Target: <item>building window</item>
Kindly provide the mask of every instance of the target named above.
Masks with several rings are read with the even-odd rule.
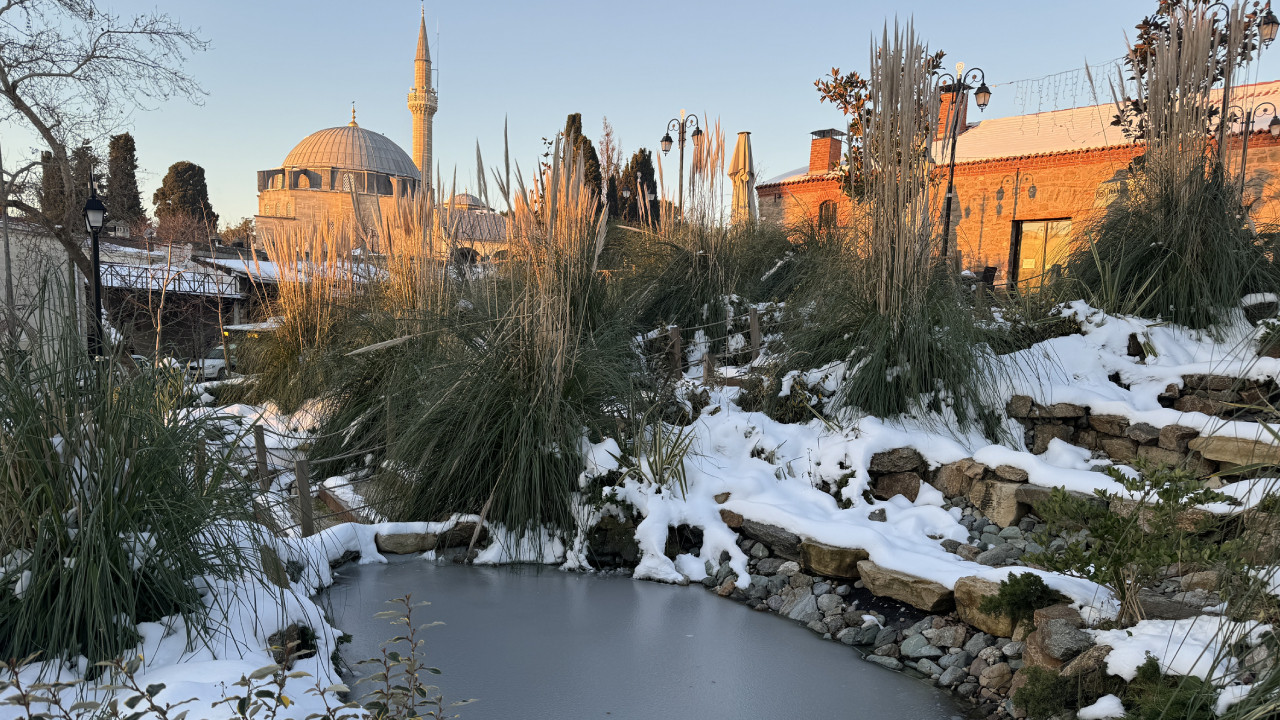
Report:
[[[352,192],[354,188],[354,183],[353,178],[351,174],[344,174],[342,182],[343,184],[343,191],[348,192]]]
[[[1037,288],[1060,276],[1070,249],[1069,244],[1071,219],[1062,219],[1017,221],[1016,244],[1013,246],[1011,275],[1014,281],[1032,288]]]
[[[830,232],[837,228],[837,205],[835,201],[831,200],[826,200],[819,205],[818,214],[818,225],[820,231]]]

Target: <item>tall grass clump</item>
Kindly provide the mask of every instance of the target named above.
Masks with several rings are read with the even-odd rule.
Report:
[[[1238,181],[1227,173],[1210,131],[1221,121],[1220,95],[1229,92],[1229,78],[1219,84],[1220,65],[1235,66],[1241,62],[1242,10],[1235,6],[1221,29],[1209,8],[1201,3],[1172,6],[1169,32],[1150,39],[1143,71],[1134,73],[1132,91],[1140,102],[1117,103],[1123,121],[1145,142],[1145,153],[1131,165],[1126,192],[1103,213],[1086,225],[1079,244],[1068,261],[1068,274],[1083,287],[1092,303],[1110,312],[1156,316],[1193,328],[1208,329],[1224,320],[1224,314],[1247,293],[1273,290],[1280,285],[1280,274],[1253,229],[1242,205]]]
[[[44,328],[21,346],[11,337],[0,338],[0,554],[0,657],[13,658],[40,652],[43,660],[85,657],[91,662],[115,659],[140,642],[134,625],[176,614],[183,616],[188,633],[205,633],[209,607],[198,588],[217,579],[239,577],[251,564],[242,548],[249,543],[252,497],[232,464],[220,429],[209,419],[183,411],[187,396],[180,370],[146,366],[130,372],[112,358],[91,363],[73,321],[64,325]]]
[[[829,242],[820,272],[815,272],[801,295],[804,321],[789,339],[795,354],[790,365],[801,369],[844,360],[849,365],[836,402],[879,417],[952,412],[961,430],[978,426],[990,435],[996,434],[995,416],[988,411],[989,352],[974,324],[971,300],[941,257],[932,222],[930,137],[937,118],[937,100],[927,49],[909,25],[890,34],[886,25],[881,41],[872,47],[868,94],[873,110],[858,121],[863,123],[862,144],[851,147],[850,153],[859,153],[866,172],[865,195],[856,205],[848,236]]]

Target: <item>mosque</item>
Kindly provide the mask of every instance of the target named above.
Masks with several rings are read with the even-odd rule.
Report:
[[[364,128],[357,124],[354,107],[351,121],[344,126],[326,128],[308,135],[289,152],[279,167],[257,172],[259,209],[254,219],[259,236],[320,226],[356,228],[368,251],[385,252],[378,239],[378,228],[396,213],[397,205],[420,192],[431,192],[432,142],[433,120],[438,108],[438,96],[432,85],[432,66],[424,13],[420,21],[417,50],[414,62],[414,85],[408,95],[408,108],[412,116],[412,157],[385,135]],[[447,203],[467,216],[449,224],[477,237],[455,237],[459,245],[490,247],[506,232],[500,217],[469,194]]]

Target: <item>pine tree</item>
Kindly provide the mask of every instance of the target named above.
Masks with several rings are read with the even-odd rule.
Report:
[[[159,189],[153,194],[153,201],[156,206],[156,218],[160,221],[177,218],[191,218],[201,221],[210,232],[216,231],[219,217],[213,210],[209,201],[205,170],[200,166],[187,161],[180,161],[171,165]]]
[[[573,113],[568,115],[563,135],[567,140],[572,139],[575,150],[582,153],[584,158],[584,176],[585,184],[596,192],[597,196],[601,196],[603,188],[603,178],[601,173],[600,162],[593,142],[583,134],[581,113]]]
[[[141,200],[136,174],[138,165],[134,138],[128,132],[112,136],[109,144],[107,174],[107,190],[104,202],[111,217],[118,222],[126,226],[131,227],[146,219],[146,215]]]
[[[648,200],[649,194],[657,195],[655,172],[651,151],[641,147],[630,158],[621,173],[618,184],[619,192],[629,191],[631,197],[621,199],[622,217],[632,220],[638,220],[642,218],[640,211],[640,202],[648,201],[647,215],[650,220],[657,218],[658,203],[656,199]]]

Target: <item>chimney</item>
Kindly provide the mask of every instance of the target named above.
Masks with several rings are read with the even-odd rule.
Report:
[[[843,152],[841,139],[845,133],[836,129],[825,129],[812,132],[811,152],[808,170],[809,174],[825,174],[841,164]]]
[[[935,140],[942,140],[948,137],[954,120],[952,114],[956,98],[953,84],[944,87],[939,97],[939,119],[935,134]],[[958,108],[959,115],[956,130],[957,134],[963,134],[967,128],[967,114],[968,98],[967,94],[960,95],[964,100]]]

